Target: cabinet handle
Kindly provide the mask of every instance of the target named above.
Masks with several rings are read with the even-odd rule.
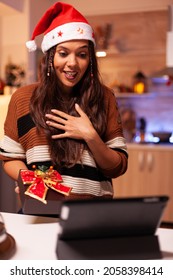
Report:
[[[154,162],[154,158],[152,154],[153,153],[147,153],[147,161],[148,171],[150,171],[151,172],[153,168]]]
[[[138,158],[139,166],[139,170],[142,171],[144,170],[145,164],[145,157],[143,152],[139,152]]]

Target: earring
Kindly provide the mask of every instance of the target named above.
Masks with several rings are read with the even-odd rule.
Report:
[[[52,62],[51,64],[49,60],[47,72],[47,76],[50,77],[52,66]]]
[[[94,77],[93,73],[93,69],[92,58],[90,58],[90,74],[91,80],[91,84],[93,84],[93,75]]]
[[[53,60],[54,54],[53,50],[51,50],[48,61],[47,75],[49,78],[53,69]]]

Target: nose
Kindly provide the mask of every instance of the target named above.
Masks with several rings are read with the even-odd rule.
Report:
[[[68,57],[67,64],[69,66],[75,66],[77,64],[77,60],[75,55],[74,54],[70,54]]]

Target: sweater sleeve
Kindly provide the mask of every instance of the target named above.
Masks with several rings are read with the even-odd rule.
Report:
[[[125,138],[124,138],[122,125],[121,118],[118,107],[118,104],[115,96],[113,92],[111,91],[107,91],[105,95],[105,101],[107,117],[107,125],[106,132],[104,137],[104,141],[110,148],[114,149],[127,153],[127,147]]]
[[[125,173],[127,169],[128,159],[128,155],[126,141],[123,134],[123,130],[122,126],[121,117],[119,112],[118,105],[116,98],[113,92],[108,90],[105,94],[105,101],[107,116],[107,127],[106,132],[104,137],[104,141],[107,146],[116,152],[117,156],[116,164],[110,170],[110,168],[102,170],[105,176],[113,178],[115,178]]]

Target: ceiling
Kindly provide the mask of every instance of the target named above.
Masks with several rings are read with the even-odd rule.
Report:
[[[16,14],[17,14],[19,13],[20,12],[15,9],[11,8],[11,7],[4,4],[0,2],[0,16],[8,16]]]
[[[4,16],[8,16],[16,14],[18,14],[21,10],[22,12],[23,0],[15,0],[17,4],[15,4],[18,9],[18,10],[13,8],[7,4],[3,4],[1,0],[0,4],[0,17]],[[147,6],[147,3],[146,6],[147,7],[152,10],[151,8],[152,8],[157,10],[158,8],[161,9],[167,9],[167,6],[171,4],[172,4],[173,0],[158,0],[159,3],[154,5],[153,3],[156,3],[157,3],[156,0],[148,0],[147,1],[152,2],[152,4],[151,6]],[[79,2],[76,3],[78,9],[78,5],[79,6],[81,11],[84,10],[86,14],[87,9],[88,1],[84,1],[82,4]],[[125,9],[124,8],[123,2],[121,5],[121,1],[120,0],[119,8],[121,12],[121,9]],[[146,2],[146,0],[143,0],[141,0],[142,3],[138,5],[140,7],[141,4],[141,8],[142,10],[144,5],[143,3],[142,5],[143,1]],[[52,4],[55,2],[57,2],[57,0],[49,0]],[[93,8],[89,8],[91,9],[91,11],[87,10],[89,14],[93,12]],[[68,1],[68,2],[72,3],[76,1],[74,0]],[[110,3],[114,2],[113,0],[109,0]],[[121,0],[124,1],[125,2],[129,0]],[[136,0],[131,1],[135,3]],[[97,8],[94,10],[96,11],[99,9]],[[116,9],[118,9],[117,5],[116,4]],[[130,11],[129,8],[126,10]],[[135,7],[132,7],[132,11],[133,9]],[[104,5],[105,5],[104,3],[103,7],[104,9]],[[9,0],[8,1],[6,0],[8,4],[8,2]],[[129,3],[128,1],[126,4]],[[130,5],[125,5],[128,6]],[[159,5],[160,3],[160,7]],[[122,7],[120,6],[122,5]],[[131,5],[130,6],[131,8]]]

